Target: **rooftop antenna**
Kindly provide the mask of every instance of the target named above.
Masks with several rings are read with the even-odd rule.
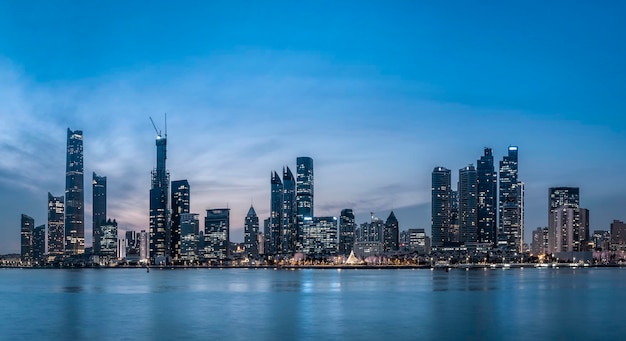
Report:
[[[164,115],[165,121],[165,138],[167,138],[167,115],[165,111]]]
[[[161,137],[161,133],[156,126],[156,125],[153,120],[152,117],[149,117],[152,124],[158,137],[160,138]]]

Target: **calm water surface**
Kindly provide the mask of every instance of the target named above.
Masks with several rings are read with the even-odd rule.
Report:
[[[483,340],[626,340],[626,269],[563,269],[457,270],[331,270],[197,269],[173,270],[109,269],[53,270],[35,269],[0,269],[0,340],[145,340],[436,340],[478,339]]]

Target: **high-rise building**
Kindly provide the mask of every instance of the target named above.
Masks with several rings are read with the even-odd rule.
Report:
[[[205,221],[205,231],[204,235],[205,241],[205,249],[204,258],[210,261],[226,260],[230,256],[229,224],[230,208],[222,208],[220,209],[207,209]]]
[[[522,203],[521,192],[518,177],[518,146],[509,146],[508,153],[500,163],[499,175],[499,218],[500,222],[499,226],[500,234],[498,238],[499,244],[502,243],[508,250],[522,252],[523,243],[522,242]]]
[[[399,223],[393,211],[391,211],[385,223],[383,234],[383,248],[385,252],[394,251],[399,251]]]
[[[149,233],[144,230],[141,230],[139,234],[139,252],[140,260],[141,262],[145,262],[149,261],[150,255],[150,242]]]
[[[480,243],[489,243],[495,246],[497,243],[497,231],[496,227],[497,207],[497,174],[494,168],[494,160],[491,148],[484,148],[484,154],[477,162],[477,168],[476,166],[478,187],[477,191],[478,205],[477,241]]]
[[[355,240],[355,230],[356,228],[355,217],[352,209],[342,209],[339,222],[339,255],[349,255],[352,251]]]
[[[429,245],[427,245],[427,237],[424,229],[409,229],[407,232],[408,235],[407,248],[410,251],[415,251],[421,254],[425,254],[429,252]]]
[[[55,197],[50,193],[48,193],[48,254],[51,256],[60,256],[64,254],[64,238],[65,234],[64,221],[64,196]]]
[[[40,225],[34,228],[33,233],[33,243],[32,247],[33,253],[33,260],[38,263],[42,265],[45,261],[46,249],[46,228],[45,223],[44,225]]]
[[[459,208],[459,228],[460,232],[459,237],[461,243],[475,243],[477,240],[477,235],[478,231],[477,227],[478,219],[478,193],[477,172],[473,165],[471,164],[459,170],[459,182],[458,186]]]
[[[302,230],[305,221],[304,218],[314,218],[314,182],[313,159],[309,157],[297,157],[297,168],[296,181],[297,185],[296,190],[296,221],[298,225],[298,243],[301,242]]]
[[[431,233],[433,246],[443,246],[449,241],[451,206],[451,174],[450,170],[443,167],[435,167],[432,173],[432,185],[431,189],[432,193],[431,205],[432,211],[432,228]]]
[[[291,254],[295,253],[297,240],[296,209],[296,181],[289,167],[283,168],[283,198],[281,236],[281,253],[286,254]]]
[[[280,252],[281,242],[281,237],[283,218],[283,193],[284,189],[283,184],[278,174],[274,171],[271,176],[271,186],[270,217],[270,221],[267,253],[274,256]]]
[[[302,250],[307,256],[315,255],[313,256],[324,257],[333,256],[337,254],[337,217],[319,217],[313,218],[305,217],[302,242]]]
[[[450,243],[459,243],[461,238],[460,235],[460,213],[459,194],[459,190],[450,190],[450,213],[449,226],[447,240]],[[457,185],[458,188],[458,182]]]
[[[604,230],[595,230],[592,236],[593,246],[594,244],[594,250],[599,251],[606,251],[610,250],[611,244],[611,232]],[[616,220],[614,220],[614,223],[623,223],[623,232],[624,230],[623,236],[626,237],[626,224]],[[624,242],[626,243],[626,238],[624,238]]]
[[[532,231],[531,251],[532,255],[537,256],[546,254],[549,249],[549,229],[546,227],[538,227],[536,230]]]
[[[93,253],[96,255],[100,255],[100,242],[102,234],[101,225],[106,222],[107,212],[107,178],[103,176],[99,176],[93,171],[92,178],[92,193],[93,197],[92,204],[92,217],[93,227],[92,231],[93,243]]]
[[[171,182],[171,228],[170,247],[171,251],[170,255],[174,261],[178,261],[180,257],[181,247],[181,215],[185,213],[190,213],[190,187],[187,180],[180,180]]]
[[[619,220],[614,220],[610,225],[610,237],[611,243],[616,250],[622,250],[626,249],[626,223]]]
[[[113,220],[109,219],[102,223],[100,227],[101,234],[100,235],[100,250],[99,255],[108,257],[112,258],[117,256],[118,246],[118,225],[115,219]]]
[[[22,214],[21,217],[21,258],[22,262],[30,263],[34,261],[33,256],[33,244],[34,224],[34,219],[28,215]]]
[[[548,207],[549,219],[548,223],[549,235],[549,242],[548,253],[561,252],[585,251],[589,240],[589,215],[588,210],[580,207],[580,191],[578,187],[554,187],[549,189],[549,198]]]
[[[271,233],[270,226],[270,218],[266,218],[263,222],[264,222],[263,231],[263,245],[262,249],[260,246],[260,254],[262,254],[266,256],[270,255],[270,243],[269,241]]]
[[[244,241],[245,255],[250,259],[255,259],[259,257],[259,245],[258,241],[259,227],[259,219],[252,205],[245,218],[244,235]]]
[[[156,138],[156,145],[157,149],[156,160],[156,168],[152,170],[150,197],[150,220],[149,224],[150,246],[150,258],[154,258],[159,256],[166,257],[170,255],[170,234],[168,202],[169,188],[169,173],[166,168],[167,142],[167,136],[164,137],[159,133]]]
[[[181,241],[180,252],[180,260],[184,262],[195,262],[200,259],[199,248],[199,214],[191,213],[180,213],[180,220]]]
[[[80,130],[71,131],[68,127],[67,134],[66,181],[65,194],[65,252],[70,255],[84,254],[84,180],[83,157],[83,132]]]
[[[549,189],[549,203],[548,212],[551,213],[561,206],[576,208],[580,206],[580,191],[578,187],[553,187]]]

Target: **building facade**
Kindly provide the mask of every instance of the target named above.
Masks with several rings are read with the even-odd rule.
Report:
[[[432,228],[431,233],[433,246],[443,246],[449,242],[451,207],[451,174],[450,170],[443,167],[435,167],[432,173],[432,185],[431,190],[432,194],[431,203]]]
[[[477,172],[474,166],[471,164],[459,170],[458,198],[459,202],[459,241],[462,243],[473,243],[477,242],[478,228],[478,187]]]
[[[209,209],[206,211],[204,235],[205,241],[205,247],[204,258],[210,262],[224,260],[228,259],[230,253],[229,226],[230,208],[221,208],[219,209]]]
[[[476,173],[477,171],[477,210],[477,242],[485,244],[489,243],[495,246],[497,243],[497,223],[496,219],[497,215],[497,174],[494,167],[494,160],[491,148],[484,148],[484,154],[477,162]]]
[[[28,215],[22,214],[21,217],[21,228],[20,232],[21,240],[21,258],[22,262],[29,263],[34,262],[33,253],[33,246],[34,224],[34,219]]]
[[[339,255],[349,255],[352,251],[355,240],[355,232],[356,228],[355,217],[352,209],[342,209],[339,220]]]
[[[191,213],[180,213],[180,220],[181,241],[180,246],[180,260],[187,263],[200,261],[199,242],[199,214]]]
[[[391,211],[385,223],[383,234],[383,248],[385,252],[395,251],[399,251],[399,223],[393,211]]]
[[[305,218],[305,222],[303,231],[302,246],[302,252],[306,254],[309,257],[329,257],[337,255],[337,217],[317,217],[315,218]]]
[[[99,255],[104,257],[113,258],[117,257],[118,249],[118,225],[115,219],[113,220],[109,219],[100,225],[100,232],[101,230],[100,239],[100,250]]]
[[[152,169],[151,178],[149,221],[149,230],[150,258],[154,259],[157,257],[170,257],[170,233],[168,200],[169,192],[169,181],[170,175],[166,168],[167,144],[167,136],[163,137],[159,132],[156,139],[156,146],[157,150],[156,157],[156,168]]]
[[[302,234],[302,229],[305,222],[305,218],[314,218],[314,182],[313,159],[309,157],[297,157],[296,186],[296,223],[298,227],[297,236],[297,244],[301,242]]]
[[[179,261],[181,254],[181,240],[182,236],[181,225],[181,214],[190,213],[190,187],[187,180],[171,181],[171,218],[170,251],[170,255],[173,261]]]
[[[281,242],[281,246],[280,250],[282,254],[294,254],[296,250],[297,238],[296,209],[297,211],[296,200],[296,181],[289,167],[283,168],[283,195],[282,218],[281,232],[280,236]]]
[[[522,230],[523,215],[522,202],[522,194],[518,178],[518,146],[509,146],[508,153],[500,163],[499,176],[499,237],[498,235],[499,244],[508,250],[522,252],[523,243]]]
[[[51,256],[62,256],[64,253],[64,242],[65,230],[64,213],[65,211],[64,196],[55,197],[50,193],[48,193],[48,254]]]
[[[284,189],[283,184],[277,172],[273,171],[271,177],[270,219],[270,224],[269,229],[267,254],[272,255],[277,255],[281,250],[281,233],[283,230],[282,226],[283,222],[283,193]]]
[[[259,231],[259,219],[252,205],[245,218],[244,231],[244,243],[245,255],[250,259],[257,259],[259,256],[259,241],[258,237]]]

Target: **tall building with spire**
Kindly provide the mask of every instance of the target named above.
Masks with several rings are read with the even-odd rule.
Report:
[[[477,241],[480,243],[496,245],[497,241],[497,223],[496,219],[497,215],[497,174],[494,168],[494,160],[491,148],[484,148],[484,154],[477,162],[477,174],[478,188],[477,192],[478,198],[478,210]]]
[[[93,226],[92,230],[93,242],[93,253],[100,256],[102,231],[101,226],[106,222],[107,212],[107,178],[103,176],[99,176],[93,171],[92,178],[92,220]]]
[[[173,260],[176,261],[180,260],[181,254],[181,216],[186,213],[190,213],[190,186],[188,180],[179,180],[177,181],[172,181],[171,186],[171,226],[170,249],[170,255]]]
[[[459,200],[459,237],[461,243],[475,243],[477,240],[478,207],[477,192],[477,173],[475,167],[471,164],[459,170],[458,198]]]
[[[48,254],[51,256],[62,256],[64,253],[64,237],[65,233],[64,224],[64,213],[65,211],[64,196],[55,197],[50,193],[48,193]]]
[[[84,234],[84,180],[83,157],[83,132],[80,130],[71,131],[68,127],[67,134],[66,176],[65,199],[65,252],[70,255],[74,255],[83,254],[85,245]]]
[[[500,235],[498,238],[499,244],[506,245],[507,250],[516,251],[522,251],[522,216],[523,212],[522,205],[522,191],[518,177],[518,146],[509,146],[508,153],[500,163],[499,178],[499,225]]]
[[[283,168],[283,198],[281,236],[281,253],[286,254],[295,254],[297,237],[296,212],[296,181],[289,167]]]
[[[431,202],[431,218],[432,228],[431,233],[433,246],[443,246],[449,242],[451,211],[451,194],[452,190],[451,185],[451,171],[444,167],[435,167],[432,173]]]
[[[169,189],[169,173],[166,168],[166,160],[167,134],[163,137],[159,131],[156,138],[157,155],[156,153],[156,168],[152,170],[149,213],[150,217],[149,226],[149,238],[150,258],[160,257],[166,257],[170,255],[170,234],[168,201]]]
[[[283,230],[282,226],[283,222],[283,193],[284,189],[283,184],[277,172],[273,171],[271,175],[271,190],[269,231],[268,242],[268,250],[266,250],[266,254],[275,255],[280,252],[281,244],[281,233]]]
[[[258,243],[259,225],[259,219],[253,207],[252,204],[245,218],[244,233],[244,243],[245,255],[250,259],[255,259],[259,257],[259,247]]]
[[[309,157],[297,157],[296,192],[296,220],[298,227],[298,243],[302,243],[301,239],[303,236],[303,229],[305,222],[305,218],[314,218],[314,182],[313,159]]]

